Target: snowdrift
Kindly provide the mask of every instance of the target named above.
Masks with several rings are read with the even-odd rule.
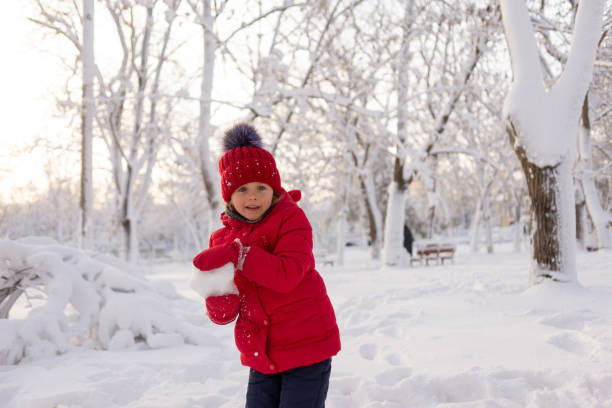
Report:
[[[13,364],[42,357],[65,353],[75,348],[111,350],[131,348],[158,348],[185,344],[209,344],[216,341],[204,333],[202,329],[183,320],[171,306],[169,300],[179,297],[172,287],[155,285],[144,278],[142,272],[110,255],[87,253],[74,248],[60,245],[48,238],[29,238],[16,241],[0,240],[0,364]],[[29,313],[23,318],[10,318],[10,311],[15,302],[28,302]]]

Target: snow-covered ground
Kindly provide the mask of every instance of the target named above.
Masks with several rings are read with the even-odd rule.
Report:
[[[334,359],[327,406],[331,408],[380,407],[552,407],[612,407],[612,252],[578,253],[579,278],[582,285],[546,285],[527,289],[527,255],[511,253],[509,248],[498,246],[496,255],[470,254],[461,246],[454,264],[442,266],[403,267],[384,271],[370,262],[364,250],[347,248],[345,267],[320,267],[337,314],[344,349]],[[172,284],[181,296],[171,300],[169,307],[179,318],[205,328],[211,341],[201,346],[183,345],[158,349],[109,351],[77,350],[57,357],[40,359],[13,366],[0,366],[0,406],[9,408],[216,407],[242,407],[249,370],[240,365],[232,334],[233,325],[215,326],[204,316],[202,303],[187,286],[191,268],[188,264],[160,264],[152,266],[148,278],[160,284]]]

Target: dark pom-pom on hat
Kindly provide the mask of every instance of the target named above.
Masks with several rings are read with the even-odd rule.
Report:
[[[239,123],[226,131],[223,140],[223,148],[224,152],[240,147],[252,147],[263,148],[263,143],[260,136],[254,127],[245,123]]]
[[[238,187],[251,182],[262,182],[270,185],[275,193],[282,194],[281,181],[273,155],[263,148],[262,139],[254,127],[246,123],[239,123],[226,131],[223,138],[222,144],[224,151],[218,162],[218,167],[221,178],[221,190],[224,201],[230,202],[232,194]]]

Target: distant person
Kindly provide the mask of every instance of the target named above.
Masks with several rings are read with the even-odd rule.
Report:
[[[281,180],[272,154],[262,148],[261,138],[253,127],[247,124],[239,124],[226,131],[224,139],[224,153],[218,163],[221,180],[222,197],[227,204],[221,219],[224,227],[212,233],[208,247],[193,259],[196,269],[191,286],[205,297],[207,314],[214,323],[224,325],[238,319],[234,329],[236,346],[240,352],[242,364],[251,367],[246,396],[246,408],[324,408],[328,390],[332,357],[341,350],[340,338],[334,311],[321,276],[315,269],[311,226],[306,216],[296,203],[302,197],[299,190],[287,192],[281,187]],[[210,293],[205,282],[214,274],[227,273],[236,286],[219,293]]]
[[[414,239],[410,229],[407,223],[404,224],[403,236],[404,242],[403,240],[403,245],[405,248],[410,254],[412,257],[413,253],[412,246]]]

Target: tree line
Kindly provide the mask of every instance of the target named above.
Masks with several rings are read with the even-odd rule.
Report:
[[[64,239],[80,241],[83,246],[114,251],[135,262],[144,247],[154,251],[160,240],[184,248],[202,248],[224,205],[220,197],[216,171],[219,131],[239,120],[253,121],[279,162],[285,187],[304,190],[303,208],[313,215],[315,239],[323,247],[343,246],[347,233],[361,234],[371,247],[372,255],[390,265],[398,264],[405,218],[423,239],[469,229],[472,249],[484,240],[488,252],[493,252],[492,227],[505,223],[533,229],[533,255],[542,272],[532,271],[535,280],[567,272],[559,254],[566,254],[560,234],[571,231],[582,244],[590,235],[593,247],[609,247],[612,206],[612,144],[610,140],[611,8],[601,0],[582,13],[576,0],[502,1],[385,0],[250,1],[170,0],[96,0],[45,2],[37,0],[31,23],[69,44],[74,67],[66,73],[66,93],[58,96],[58,110],[75,118],[75,127],[67,131],[79,152],[80,183],[63,178],[50,165],[48,194],[35,205],[5,205],[2,233],[10,237],[34,231]],[[570,231],[560,228],[570,219],[577,221]],[[573,213],[555,218],[559,209]],[[527,40],[517,27],[527,30]]]

